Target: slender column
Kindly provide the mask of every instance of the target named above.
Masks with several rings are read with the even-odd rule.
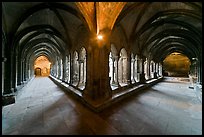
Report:
[[[79,64],[78,71],[79,76],[77,86],[78,87],[81,82],[81,60],[79,60],[78,63]]]
[[[83,60],[82,64],[83,62],[82,69],[83,74],[82,77],[82,83],[84,83],[85,75],[84,76],[85,71],[84,73],[85,69],[84,70],[85,66],[84,64],[85,62]]]
[[[22,67],[20,68],[22,69],[21,74],[22,75],[21,84],[23,84],[24,78],[24,61],[22,61],[21,64]]]
[[[71,76],[70,72],[71,74],[71,66],[70,55],[68,58],[68,65],[67,63],[68,67],[68,79],[67,83],[69,84],[70,82]]]
[[[136,66],[135,65],[136,70],[135,72],[136,76],[135,81],[138,82],[139,82],[139,73],[140,69],[138,56],[137,55],[135,60],[137,61],[135,62]]]
[[[60,72],[61,76],[60,74],[60,80],[63,80],[63,74],[64,76],[63,69],[63,63],[61,58],[60,63],[60,67],[61,65],[60,70]]]
[[[202,68],[203,70],[202,65],[202,59],[201,57],[199,61],[200,63],[199,69],[200,71],[199,75],[200,77],[199,84],[203,85],[202,84]]]
[[[138,82],[142,83],[146,83],[146,81],[144,71],[144,58],[141,58],[141,68],[140,77],[140,81]]]
[[[157,76],[157,72],[156,70],[157,68],[156,69],[157,65],[156,64],[158,63],[154,63],[154,78],[157,79],[158,77]]]
[[[63,68],[62,81],[65,82],[66,74],[66,56],[64,54],[62,61],[62,66],[63,64],[62,68],[63,66],[62,70]]]
[[[85,72],[83,73],[85,75],[83,76],[83,82],[86,84],[86,71],[88,70],[86,69],[86,57],[84,58],[84,63],[83,63],[83,72]],[[86,55],[85,55],[86,56]]]
[[[136,68],[135,70],[135,64],[136,60],[134,58],[130,61],[132,61],[131,65],[132,63],[132,70],[131,68],[132,74],[132,80],[135,84],[136,83],[135,78],[135,72]]]
[[[2,95],[4,94],[5,88],[4,90],[5,85],[4,87],[5,79],[5,63],[7,59],[4,57],[2,57]]]
[[[159,71],[159,63],[157,63],[157,75],[160,76]]]
[[[73,80],[74,68],[73,69],[74,65],[73,67],[74,61],[74,60],[73,56],[71,56],[70,63],[70,84],[73,84]]]
[[[122,69],[121,71],[122,73],[121,77],[122,76],[121,80],[122,78],[122,84],[124,81],[124,61],[123,63],[124,59],[125,58],[121,57],[121,65],[122,67],[121,66]]]
[[[147,71],[146,69],[147,73],[147,79],[150,79],[150,63],[148,59],[147,60]]]
[[[62,68],[61,63],[61,59],[59,59],[58,65],[59,67],[58,68],[58,72],[59,76],[58,74],[58,79],[62,80],[61,79],[61,74],[62,76],[61,71],[61,66]]]
[[[17,91],[16,86],[17,88],[17,61],[16,63],[17,59],[16,55],[13,56],[13,61],[12,66],[13,64],[12,69],[13,67],[12,76],[12,80],[11,78],[12,82],[12,88],[14,91],[15,93]]]
[[[112,59],[112,72],[113,70],[112,75],[112,82],[110,83],[115,84],[115,76],[114,78],[115,68],[114,70],[115,67],[114,66],[115,62],[114,64],[115,60],[113,56],[111,59]]]
[[[126,81],[128,84],[132,84],[131,77],[131,55],[127,58],[126,59],[126,64],[127,66],[125,72],[126,72],[125,76],[126,74]]]
[[[21,85],[22,78],[21,69],[21,62],[19,58],[18,57],[17,65],[18,69],[17,67],[17,85]]]
[[[58,63],[58,59],[55,64],[56,68],[55,66],[55,73],[56,71],[55,75],[56,73],[55,77],[58,78],[58,74],[59,76],[58,71],[58,66],[59,68]]]
[[[115,70],[116,68],[115,79],[116,77],[115,82],[117,86],[118,84],[118,87],[121,87],[118,80],[119,77],[118,72],[118,63],[119,59],[117,55],[115,58],[116,65]]]

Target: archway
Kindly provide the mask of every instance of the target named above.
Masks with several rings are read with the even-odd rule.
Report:
[[[175,52],[174,52],[170,54],[164,59],[163,63],[164,73],[166,76],[181,77],[188,77],[188,75],[190,71],[190,67],[191,63],[188,57],[185,55],[181,53]]]
[[[41,68],[35,68],[35,75],[37,76],[41,76]]]
[[[34,65],[35,75],[38,76],[49,76],[50,74],[51,63],[50,62],[46,56],[40,56],[34,61]]]

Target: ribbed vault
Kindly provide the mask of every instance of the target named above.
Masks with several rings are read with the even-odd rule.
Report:
[[[109,92],[110,87],[109,76],[109,60],[112,60],[112,76],[117,77],[115,67],[120,66],[119,73],[124,74],[126,84],[132,84],[130,78],[133,73],[133,67],[139,69],[137,74],[145,79],[144,74],[144,69],[152,69],[155,64],[155,68],[162,64],[166,57],[172,53],[177,52],[182,54],[189,58],[189,60],[199,67],[198,71],[200,75],[198,81],[202,83],[202,13],[202,2],[28,2],[2,2],[2,59],[5,64],[4,91],[9,91],[26,81],[32,76],[32,72],[35,59],[41,56],[47,57],[51,63],[53,69],[51,73],[59,79],[68,83],[77,83],[75,87],[82,85],[87,88],[97,92],[89,93],[82,96],[93,98],[96,96],[111,96],[113,92]],[[96,35],[102,34],[101,41],[97,39]],[[125,63],[127,71],[121,72]],[[103,91],[99,92],[101,87],[105,87]],[[150,72],[146,71],[150,75],[146,78],[151,77]],[[108,58],[111,54],[111,59]],[[96,84],[96,87],[91,86]]]

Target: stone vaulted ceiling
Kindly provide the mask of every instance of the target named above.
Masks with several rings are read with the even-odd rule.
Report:
[[[145,56],[149,57],[157,62],[161,61],[172,52],[180,52],[186,55],[190,58],[197,57],[201,58],[202,44],[202,3],[198,2],[2,2],[2,31],[10,45],[12,47],[19,45],[30,45],[37,47],[29,50],[31,51],[36,50],[40,44],[46,46],[47,44],[47,48],[42,49],[46,54],[50,54],[48,50],[52,49],[57,52],[69,50],[75,46],[75,41],[78,41],[84,37],[80,35],[90,32],[97,34],[107,30],[117,39],[118,38],[116,47],[118,51],[123,47],[136,53],[140,53]],[[22,46],[19,50],[26,48]],[[49,45],[55,45],[54,47]]]
[[[100,30],[102,30],[106,29],[111,30],[113,27],[116,20],[118,16],[122,10],[126,3],[127,2],[78,2],[76,3],[78,7],[84,16],[86,20],[88,23],[90,30],[99,34]]]

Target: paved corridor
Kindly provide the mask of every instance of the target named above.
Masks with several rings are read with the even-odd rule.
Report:
[[[139,92],[133,96],[115,104],[100,113],[95,113],[91,111],[70,95],[67,94],[53,83],[48,77],[38,77],[31,81],[20,91],[15,104],[13,104],[3,107],[2,112],[2,134],[5,135],[9,134],[14,135],[25,135],[29,134],[36,135],[42,134],[43,135],[89,135],[87,134],[96,135],[102,134],[135,135],[153,135],[202,135],[202,105],[195,95],[194,90],[188,88],[189,84],[188,82],[170,78],[148,89]]]

